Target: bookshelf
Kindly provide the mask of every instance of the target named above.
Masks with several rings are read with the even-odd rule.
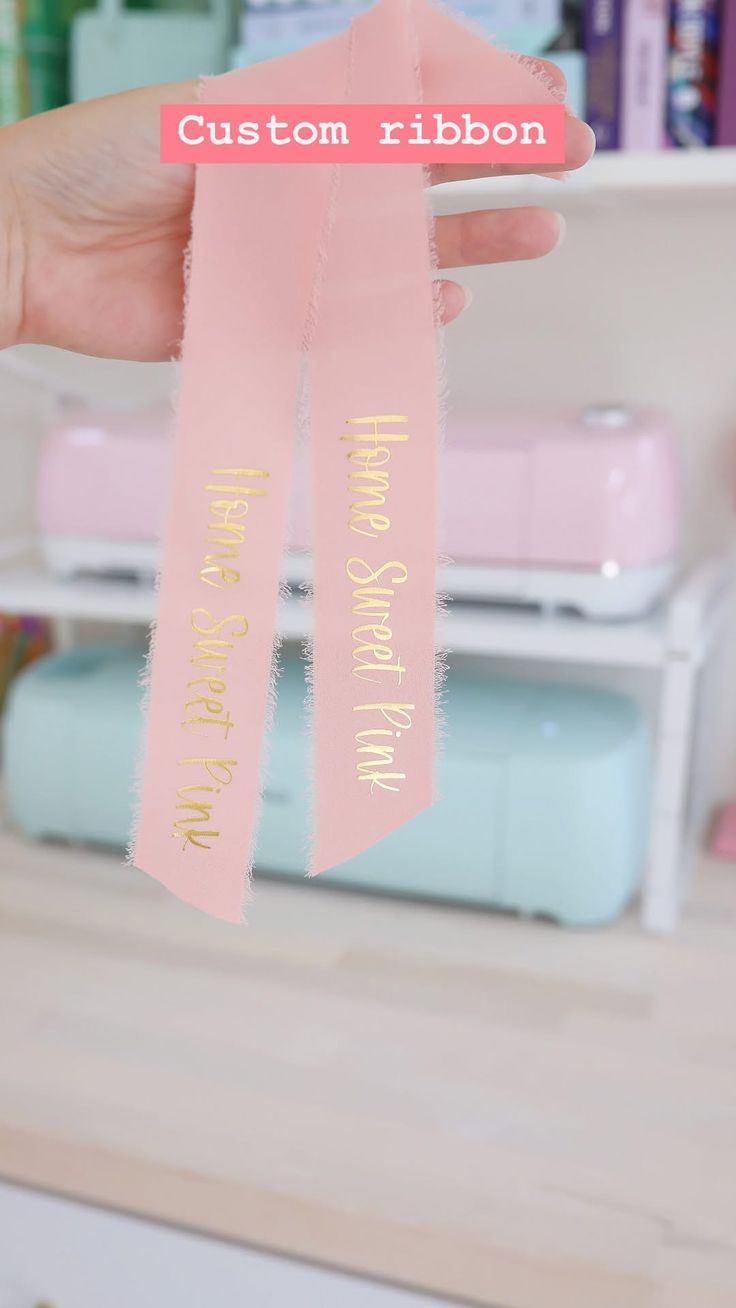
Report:
[[[706,683],[732,598],[734,569],[731,555],[713,555],[684,572],[665,603],[648,616],[629,622],[593,622],[561,613],[545,613],[510,607],[453,602],[440,622],[439,639],[451,654],[547,664],[636,672],[655,678],[658,704],[654,741],[655,763],[648,855],[642,897],[642,923],[653,932],[666,932],[674,929],[694,848],[702,832],[707,791],[703,783],[703,768],[696,765],[696,738],[712,734],[713,725],[704,709],[709,698]],[[147,626],[155,615],[155,593],[152,585],[133,581],[80,578],[63,581],[51,575],[32,554],[7,552],[0,562],[0,611],[43,613],[55,622],[60,643],[73,642],[78,621]],[[281,601],[278,623],[282,638],[299,642],[311,633],[310,607],[298,592]],[[452,593],[450,576],[445,589]]]
[[[641,683],[651,696],[656,758],[651,830],[642,915],[647,927],[663,932],[675,926],[690,856],[702,832],[706,804],[731,792],[736,765],[733,725],[736,720],[736,644],[726,642],[726,629],[733,616],[733,561],[722,559],[722,546],[733,539],[733,498],[726,470],[736,434],[733,352],[736,275],[733,259],[736,149],[644,154],[602,153],[563,184],[550,178],[504,177],[433,188],[438,212],[540,202],[569,212],[567,240],[548,260],[463,269],[460,279],[475,291],[475,301],[445,335],[451,403],[577,407],[602,400],[663,408],[672,416],[684,467],[685,514],[684,573],[667,606],[647,619],[627,624],[585,624],[573,618],[454,604],[439,638],[458,656],[530,661],[546,676],[557,665],[615,684]],[[10,537],[24,533],[31,539],[34,436],[47,422],[50,395],[58,391],[88,396],[93,403],[143,403],[169,392],[172,367],[89,359],[29,345],[9,352],[20,365],[0,386],[7,437],[0,498],[6,521],[6,550],[0,550],[0,610],[46,613],[70,640],[79,622],[146,626],[154,614],[154,592],[130,582],[56,581]],[[309,612],[297,597],[286,602],[279,619],[286,640],[301,640],[308,632]],[[703,570],[692,564],[704,556],[714,561]],[[728,677],[719,669],[721,645]],[[699,757],[698,737],[705,742],[705,758]]]
[[[651,613],[634,620],[597,622],[566,613],[512,605],[471,603],[461,587],[453,586],[453,568],[444,569],[439,588],[454,598],[441,622],[440,639],[451,653],[648,670],[658,670],[670,649],[685,650],[699,663],[708,657],[730,593],[731,558],[718,556],[685,572],[675,585],[668,600]],[[155,618],[156,598],[153,583],[128,579],[84,576],[65,579],[52,575],[32,550],[0,556],[0,611],[8,613],[35,612],[61,624],[82,622],[148,626]],[[282,638],[300,642],[311,634],[311,607],[300,592],[294,591],[281,602],[279,625]]]
[[[516,204],[530,200],[550,204],[557,208],[585,201],[612,199],[617,201],[654,199],[658,196],[676,195],[678,202],[698,203],[722,197],[736,205],[736,149],[714,148],[697,151],[667,150],[649,153],[601,152],[581,169],[568,175],[563,183],[555,179],[528,175],[478,179],[467,182],[443,184],[434,189],[435,204],[438,212],[448,212],[467,205],[475,208],[492,201],[494,205],[506,201]]]

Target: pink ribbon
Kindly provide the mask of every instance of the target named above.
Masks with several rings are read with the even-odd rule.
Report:
[[[302,360],[308,356],[314,519],[313,757],[314,825],[311,871],[317,873],[362,852],[433,801],[438,408],[433,260],[424,171],[420,165],[261,165],[201,165],[197,170],[174,472],[160,583],[158,620],[152,647],[147,731],[133,862],[191,904],[228,920],[241,918],[256,829],[262,749],[273,691],[273,649]],[[344,34],[275,61],[203,81],[202,100],[209,103],[470,103],[546,103],[555,98],[531,65],[500,52],[427,0],[381,0]]]

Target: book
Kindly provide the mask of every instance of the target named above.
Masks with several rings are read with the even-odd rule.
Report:
[[[717,100],[716,144],[723,146],[736,146],[736,0],[724,0],[721,18],[721,30]]]
[[[240,42],[251,55],[272,55],[297,49],[313,41],[336,34],[347,26],[353,17],[369,6],[371,0],[320,0],[303,3],[298,0],[248,0],[241,13],[239,32]],[[562,19],[562,0],[507,0],[456,0],[456,8],[473,26],[495,38],[500,45],[506,45],[506,33],[522,29],[530,34],[525,51],[534,54],[533,46],[541,30],[543,43],[552,38],[559,30]]]
[[[623,0],[587,0],[585,11],[584,33],[586,60],[586,87],[587,119],[596,134],[597,149],[616,149],[620,143],[620,106],[621,94],[622,14]]]
[[[22,46],[22,25],[21,6],[19,0],[0,0],[0,125],[10,124],[25,116],[28,104],[28,74]]]
[[[566,104],[573,113],[582,118],[586,117],[586,60],[584,50],[584,9],[583,0],[563,0],[558,28],[553,37],[537,50],[532,48],[528,53],[539,53],[556,64],[566,79]],[[510,48],[519,50],[523,53],[525,48],[520,39],[519,45],[510,44]]]
[[[668,23],[669,14],[667,0],[625,0],[623,20],[620,125],[620,144],[623,149],[638,150],[657,150],[665,144],[668,72],[667,67]]]
[[[64,103],[66,98],[67,74],[67,55],[66,36],[62,9],[57,0],[25,0],[22,35],[24,52],[28,68],[29,86],[29,112],[33,114],[46,111]]]
[[[565,77],[567,87],[565,101],[570,111],[580,118],[586,118],[586,65],[585,54],[580,50],[561,50],[555,52],[551,52],[548,56],[558,67]]]
[[[672,0],[670,13],[667,115],[667,130],[670,141],[675,147],[694,148],[712,145],[715,141],[719,30],[719,0]]]
[[[334,35],[346,28],[354,17],[367,7],[367,0],[332,0],[332,2],[319,5],[280,6],[272,4],[249,8],[242,14],[240,34],[241,41],[250,57],[271,57],[291,52],[311,43]]]

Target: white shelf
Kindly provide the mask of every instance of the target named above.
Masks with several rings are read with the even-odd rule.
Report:
[[[690,853],[702,829],[702,803],[691,796],[705,793],[693,746],[697,735],[706,736],[701,721],[705,670],[724,623],[736,568],[732,559],[718,556],[705,560],[676,583],[667,601],[652,615],[640,621],[604,623],[563,615],[455,601],[441,621],[438,640],[449,652],[522,661],[646,670],[659,685],[649,846],[642,901],[642,921],[654,931],[670,931],[676,924]],[[97,580],[58,581],[30,558],[3,559],[0,553],[0,611],[45,615],[59,622],[58,638],[74,640],[73,621],[87,619],[113,623],[149,623],[155,614],[155,591],[151,584]],[[294,594],[282,602],[278,625],[285,640],[299,640],[309,634],[311,615],[307,599]]]
[[[699,663],[705,658],[726,604],[731,570],[728,561],[718,558],[706,562],[677,584],[668,602],[648,617],[636,621],[602,623],[564,614],[548,614],[518,608],[453,602],[440,623],[439,640],[450,652],[531,660],[630,668],[658,668],[674,650]],[[64,621],[90,620],[115,624],[149,624],[155,615],[155,592],[152,585],[130,581],[97,579],[58,580],[31,558],[0,563],[0,612],[37,614]],[[310,606],[300,594],[294,594],[281,603],[279,626],[285,640],[300,640],[309,634],[311,622]]]
[[[465,206],[478,207],[484,203],[518,202],[527,197],[559,207],[581,201],[604,201],[609,198],[645,201],[673,195],[696,202],[722,197],[736,204],[736,148],[712,148],[700,150],[666,150],[650,153],[618,152],[601,152],[582,168],[568,174],[564,182],[551,178],[525,175],[476,179],[467,182],[444,184],[433,189],[434,204],[438,212],[449,212]]]
[[[104,623],[150,623],[155,613],[155,593],[152,586],[132,581],[88,578],[66,581],[53,577],[38,563],[26,560],[19,562],[3,562],[0,566],[0,611],[8,613],[27,613],[57,619],[82,621],[89,620]]]

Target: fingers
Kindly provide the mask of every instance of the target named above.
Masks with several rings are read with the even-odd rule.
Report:
[[[561,69],[552,61],[537,56],[522,56],[522,62],[539,72],[550,87],[559,93],[564,94],[568,88],[565,76]]]
[[[469,289],[453,281],[443,279],[436,283],[439,296],[439,318],[441,323],[445,325],[453,321],[467,306],[471,302],[472,294]]]
[[[432,171],[432,184],[451,181],[468,180],[477,177],[489,176],[517,175],[538,172],[566,172],[578,169],[590,159],[595,149],[595,137],[591,128],[584,122],[568,112],[566,119],[565,141],[566,147],[564,165],[557,169],[547,166],[540,169],[531,169],[523,164],[515,165],[437,165]]]
[[[539,258],[549,253],[559,245],[564,234],[564,221],[561,215],[545,208],[529,206],[504,210],[488,210],[441,216],[436,220],[435,233],[438,261],[440,268],[457,268],[475,265]]]
[[[557,247],[564,237],[565,225],[562,215],[543,208],[530,207],[508,210],[474,212],[440,217],[436,223],[436,238],[438,261],[441,268],[455,268],[543,257]],[[440,309],[440,321],[445,324],[453,322],[470,302],[471,296],[467,287],[447,279],[437,281]]]

